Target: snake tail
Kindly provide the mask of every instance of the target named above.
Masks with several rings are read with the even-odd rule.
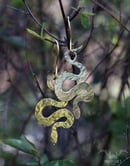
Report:
[[[56,144],[58,139],[58,135],[57,130],[58,127],[66,128],[70,128],[73,125],[74,121],[74,117],[72,113],[67,109],[61,107],[64,107],[69,103],[65,101],[55,101],[54,99],[48,98],[43,98],[45,99],[41,99],[37,104],[35,110],[35,116],[39,124],[45,127],[51,126],[52,124],[51,137],[51,142],[54,144]],[[55,112],[50,115],[51,116],[46,117],[43,115],[44,109],[47,106],[54,106],[59,108],[63,108],[61,109],[59,109]],[[66,120],[61,122],[57,121],[59,120],[64,117],[66,118]]]

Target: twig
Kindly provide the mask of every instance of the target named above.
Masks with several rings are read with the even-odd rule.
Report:
[[[35,73],[33,73],[33,76],[35,80],[37,86],[43,98],[45,98],[45,95],[43,91],[40,86],[39,82]]]
[[[27,0],[23,0],[24,3],[30,15],[34,21],[35,22],[41,27],[42,27],[42,25],[38,20],[37,18],[36,20],[36,18],[31,11],[29,6],[26,1]]]
[[[103,166],[105,158],[106,152],[108,151],[112,137],[112,133],[110,132],[108,132],[108,134],[103,146],[102,152],[100,152],[101,157],[100,158],[99,164],[97,165],[102,166]]]
[[[75,11],[70,17],[70,22],[79,14],[81,9],[83,8],[81,7],[79,7],[79,8],[75,10]]]
[[[65,14],[62,2],[62,0],[59,0],[59,4],[60,6],[63,19],[64,23],[65,29],[67,40],[67,45],[68,49],[72,49],[70,47],[70,35],[71,37],[70,32],[67,18]]]
[[[127,145],[125,146],[130,147],[130,143],[129,130],[129,126],[128,128],[129,125],[127,121],[126,128],[126,139]]]
[[[78,152],[80,158],[82,158],[82,153],[80,144],[78,138],[78,134],[76,130],[77,129],[72,128],[72,133],[75,139],[76,144],[77,148],[76,148]]]
[[[116,18],[112,13],[111,11],[107,9],[107,8],[97,1],[96,0],[92,0],[92,2],[99,6],[101,8],[107,13],[115,20],[128,32],[130,33],[130,30],[125,26],[126,25],[119,20],[121,19]]]
[[[45,39],[48,43],[49,42],[53,44],[56,44],[56,42],[47,38],[44,38],[44,41]],[[64,43],[59,43],[60,46],[65,47],[66,47],[66,44]]]
[[[86,49],[89,43],[92,36],[92,35],[94,28],[94,16],[92,16],[91,23],[91,27],[90,31],[89,36],[86,42],[82,42],[85,43],[79,53],[80,54]],[[93,6],[92,13],[94,13],[94,9],[95,10]]]
[[[36,76],[36,75],[33,71],[31,63],[29,60],[27,52],[25,54],[26,61],[27,59],[28,68],[31,73],[33,77],[40,92],[43,98],[45,97],[44,93],[41,88]],[[26,48],[26,45],[25,46]]]
[[[126,83],[130,91],[130,82],[129,84],[128,79]]]
[[[130,147],[129,149],[130,145],[130,141],[129,130],[129,118],[127,118],[128,117],[128,113],[127,104],[125,98],[125,94],[123,91],[123,106],[126,116],[126,128],[125,134],[126,142],[126,152],[130,153]],[[128,84],[130,83],[127,84],[126,82],[127,86],[130,86]],[[128,82],[128,81],[127,80],[127,82]]]
[[[27,0],[23,0],[24,3],[30,15],[34,21],[35,22],[41,27],[42,27],[42,25],[36,18],[31,11],[30,7],[29,6],[26,1]],[[65,43],[66,42],[59,39],[47,30],[44,28],[42,29],[50,36],[54,39],[61,43]]]
[[[129,55],[130,49],[130,42],[127,47],[128,47],[126,53],[125,52],[125,57],[124,64],[125,64],[124,68],[124,72],[122,74],[121,79],[122,83],[121,84],[121,88],[119,92],[118,100],[122,99],[121,98],[121,96],[124,90],[126,83],[128,85],[127,81],[128,83],[128,71],[130,59]]]
[[[11,9],[12,9],[17,12],[25,15],[28,15],[29,13],[21,9],[19,9],[9,5],[6,6]]]
[[[41,161],[41,159],[40,154],[37,158],[38,160],[38,166],[42,166]]]
[[[104,60],[110,56],[116,48],[118,46],[119,42],[120,41],[122,36],[124,32],[124,30],[122,30],[120,34],[117,42],[114,46],[110,51],[110,52],[107,53],[103,58],[95,67],[92,71],[87,77],[87,80],[97,69],[104,61]]]

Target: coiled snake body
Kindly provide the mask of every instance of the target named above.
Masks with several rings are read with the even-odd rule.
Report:
[[[73,52],[75,56],[73,60],[72,60],[70,56],[70,52],[68,49],[65,53],[65,59],[66,61],[80,69],[80,70],[79,74],[75,74],[68,72],[64,71],[61,75],[60,74],[56,80],[55,85],[55,93],[58,99],[62,100],[63,101],[69,101],[73,99],[75,97],[74,101],[73,102],[73,112],[76,119],[79,119],[80,117],[80,109],[78,105],[78,103],[81,101],[88,102],[93,99],[94,94],[93,90],[91,86],[85,82],[87,73],[86,67],[82,64],[76,61],[77,57],[77,54],[74,49]],[[63,82],[66,80],[72,80],[76,81],[77,84],[69,90],[68,91],[64,91],[62,85],[63,87]]]
[[[69,128],[73,125],[74,121],[74,115],[77,120],[80,116],[80,109],[78,105],[79,102],[82,101],[88,102],[89,101],[93,98],[94,94],[91,86],[85,82],[86,78],[87,71],[84,65],[76,61],[77,57],[77,53],[75,51],[78,49],[74,50],[73,51],[74,55],[75,55],[74,59],[71,59],[70,55],[70,51],[67,50],[64,55],[65,56],[65,60],[71,64],[74,65],[80,69],[80,70],[79,74],[75,74],[68,72],[64,72],[56,78],[55,83],[53,86],[52,82],[54,79],[54,75],[48,77],[47,82],[48,87],[56,93],[57,98],[62,101],[57,101],[53,99],[49,98],[45,98],[40,100],[37,104],[35,109],[35,113],[36,119],[37,119],[39,124],[45,127],[50,126],[52,125],[51,138],[51,142],[56,145],[58,137],[57,129],[58,127]],[[47,107],[48,106],[54,106],[62,109],[59,109],[48,117],[45,117],[42,113],[45,107]],[[77,83],[74,87],[67,91],[64,91],[62,87],[63,83],[66,80],[73,80]],[[73,114],[67,109],[65,108],[70,100],[74,99],[73,104]],[[63,117],[67,118],[65,119],[67,120],[60,122],[58,120]]]
[[[67,109],[66,109],[62,107],[65,107],[68,103],[69,102],[61,101],[59,102],[54,100],[50,98],[45,98],[41,100],[37,103],[35,110],[35,114],[37,121],[38,119],[39,124],[45,127],[53,125],[52,127],[51,136],[51,142],[54,144],[58,143],[57,142],[58,136],[57,129],[58,127],[69,128],[73,125],[74,119],[74,117],[72,113]],[[42,113],[43,109],[47,106],[54,106],[59,108],[63,108],[62,109],[59,109],[48,117],[44,117]],[[57,122],[58,119],[65,117],[66,119],[66,121],[62,122]]]

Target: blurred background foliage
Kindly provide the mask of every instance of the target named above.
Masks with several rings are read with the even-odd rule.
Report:
[[[30,15],[24,2],[26,2],[30,8],[32,13],[37,19],[41,25],[44,24],[44,28],[59,39],[65,41],[66,37],[64,24],[58,0],[46,0],[48,1],[38,0],[25,1],[19,0],[0,0],[0,92],[0,166],[59,166],[116,166],[120,164],[120,166],[126,166],[130,165],[130,135],[129,131],[130,121],[130,11],[130,0],[113,0],[109,1],[105,0],[62,0],[63,5],[66,15],[74,16],[71,22],[73,37],[73,43],[75,47],[82,45],[84,46],[77,59],[86,66],[88,71],[87,82],[92,85],[95,93],[94,99],[89,103],[80,103],[82,114],[81,118],[75,121],[74,126],[69,129],[58,129],[59,137],[58,144],[54,147],[50,141],[50,131],[51,127],[45,128],[38,125],[34,115],[35,104],[43,97],[51,97],[56,99],[55,95],[47,87],[46,82],[48,74],[55,71],[55,61],[57,52],[54,43],[54,38],[43,30],[43,40],[38,39],[34,33],[41,34],[41,27],[33,19]],[[72,69],[64,61],[63,53],[67,46],[66,42],[63,42],[64,46],[60,46],[60,57],[59,72]],[[48,115],[56,110],[53,108],[48,108],[46,114]],[[27,28],[31,30],[33,34],[28,33]],[[72,106],[70,102],[69,108],[72,110]],[[43,93],[41,94],[38,85]],[[77,72],[75,68],[73,72]],[[69,83],[65,86],[70,86]]]

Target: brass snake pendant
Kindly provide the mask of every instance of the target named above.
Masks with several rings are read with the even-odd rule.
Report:
[[[64,55],[67,62],[73,65],[74,65],[80,69],[80,73],[79,74],[75,74],[68,72],[64,72],[56,78],[55,83],[55,85],[51,84],[54,79],[54,75],[50,76],[47,80],[47,84],[50,89],[54,91],[57,97],[60,101],[57,101],[53,99],[49,98],[45,98],[40,100],[37,104],[35,109],[35,113],[36,119],[37,119],[39,124],[45,127],[50,126],[52,125],[51,136],[51,143],[56,144],[58,139],[58,135],[57,130],[58,127],[69,128],[73,125],[74,121],[74,117],[77,119],[81,118],[80,117],[80,109],[78,105],[80,101],[88,102],[93,99],[94,94],[93,90],[91,86],[85,82],[86,78],[87,71],[85,66],[82,64],[76,61],[77,57],[77,52],[76,54],[77,49],[73,49],[72,52],[75,56],[74,59],[71,59],[69,50],[66,51]],[[43,109],[47,106],[54,106],[62,109],[59,109],[48,117],[43,117],[45,116],[41,113],[45,110]],[[72,80],[76,81],[77,84],[69,90],[68,91],[64,91],[62,87],[63,83],[66,80]],[[74,99],[73,104],[73,115],[69,110],[65,108],[70,100]],[[63,117],[67,118],[65,119],[67,120],[60,122],[58,120]]]

